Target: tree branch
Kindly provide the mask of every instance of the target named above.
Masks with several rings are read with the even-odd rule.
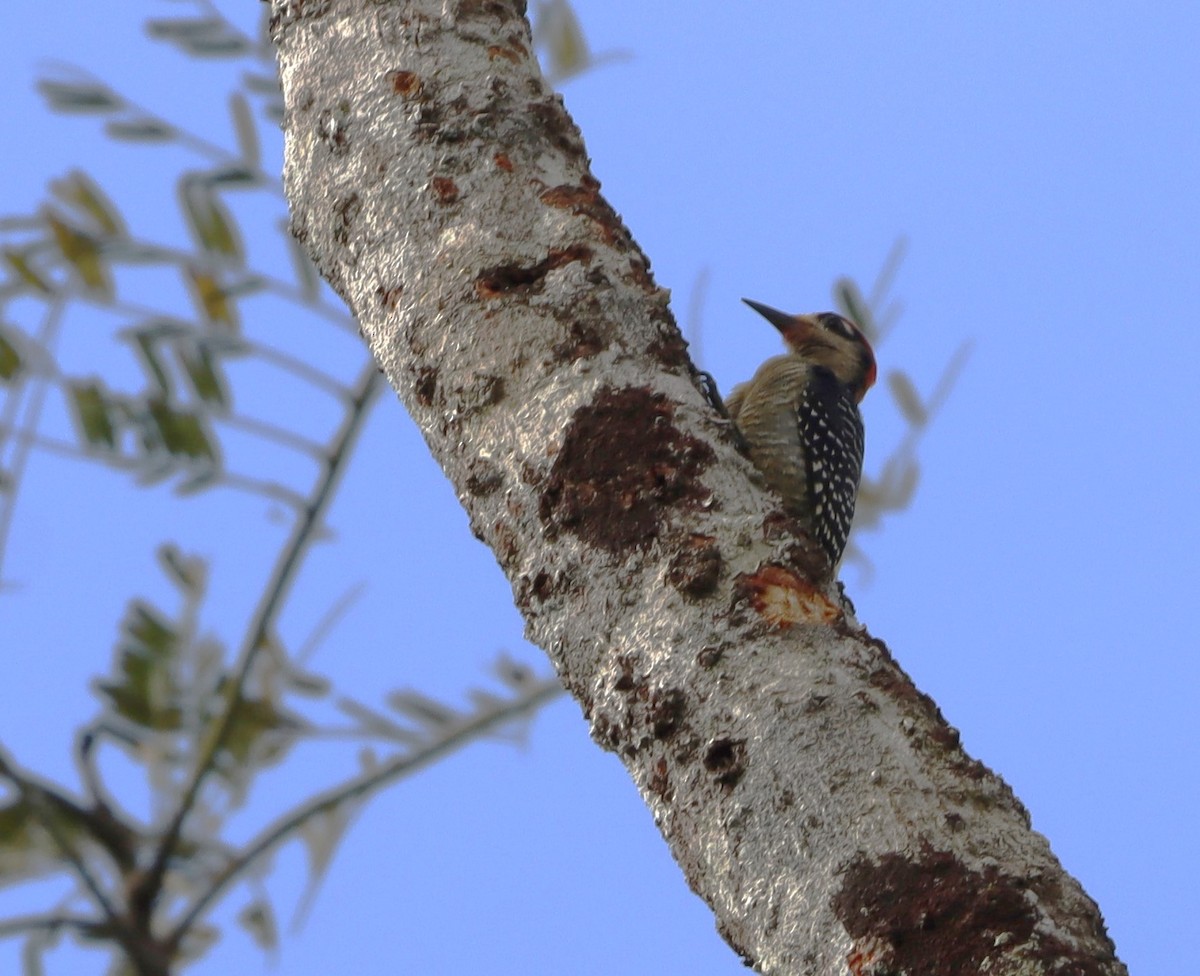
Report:
[[[723,422],[699,394],[683,342],[643,256],[591,176],[581,135],[539,73],[519,0],[273,0],[273,20],[288,118],[285,175],[295,234],[357,317],[372,349],[511,583],[530,637],[545,649],[589,720],[593,739],[622,758],[694,889],[712,906],[724,936],[743,958],[763,973],[988,972],[992,974],[1123,973],[1095,906],[1061,867],[1006,784],[961,749],[957,735],[832,589],[812,587],[812,542],[759,486]]]

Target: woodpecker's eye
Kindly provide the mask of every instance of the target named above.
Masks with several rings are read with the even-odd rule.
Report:
[[[819,324],[826,330],[850,340],[856,340],[859,336],[859,332],[856,327],[842,316],[829,312],[818,314]]]

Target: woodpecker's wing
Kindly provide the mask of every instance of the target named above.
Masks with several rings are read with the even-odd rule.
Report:
[[[858,407],[849,390],[826,369],[819,367],[813,370],[809,382],[802,388],[796,407],[800,441],[803,445],[813,531],[835,567],[844,549],[852,524],[864,450],[864,429]]]
[[[736,422],[741,409],[742,402],[746,395],[748,384],[744,382],[734,387],[732,391],[724,399],[724,408],[729,418]]]

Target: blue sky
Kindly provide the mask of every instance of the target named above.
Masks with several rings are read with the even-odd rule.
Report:
[[[1120,954],[1134,973],[1174,971],[1193,939],[1199,899],[1197,645],[1200,246],[1200,7],[1184,3],[819,5],[771,2],[737,10],[711,0],[682,5],[580,0],[578,9],[592,47],[632,55],[565,86],[566,104],[583,130],[596,173],[684,314],[697,275],[711,274],[703,315],[702,362],[726,389],[778,349],[776,335],[737,301],[744,295],[793,311],[828,307],[830,282],[845,273],[869,283],[898,235],[910,245],[894,289],[906,312],[878,354],[882,373],[900,368],[928,392],[955,349],[971,340],[972,359],[921,448],[921,482],[911,509],[859,540],[874,565],[869,579],[853,564],[842,573],[862,619],[961,731],[966,748],[1012,784],[1060,858],[1100,904]],[[302,930],[284,939],[278,972],[738,973],[743,970],[682,878],[618,762],[591,745],[577,706],[562,700],[539,715],[522,746],[484,741],[396,787],[369,806],[349,834]],[[185,502],[74,462],[41,458],[29,472],[5,569],[21,587],[0,593],[0,739],[27,765],[69,781],[71,729],[92,713],[86,683],[104,668],[126,599],[165,593],[152,551],[167,536],[213,560],[216,634],[232,636],[282,530],[261,503],[220,493]],[[283,627],[294,640],[344,591],[362,581],[367,590],[313,661],[349,691],[372,702],[399,685],[453,697],[480,677],[500,648],[537,663],[492,556],[471,538],[453,493],[391,398],[378,409],[330,518],[338,537],[314,555]],[[38,64],[77,63],[163,113],[228,142],[221,69],[189,65],[138,33],[143,16],[179,13],[181,4],[19,3],[9,4],[0,65],[6,145],[0,212],[34,209],[48,177],[82,165],[121,201],[139,230],[184,242],[168,176],[180,158],[111,147],[90,120],[49,116],[31,88]],[[867,398],[868,470],[876,470],[903,429],[882,385]],[[233,930],[194,973],[259,972],[261,955]],[[120,376],[120,354],[80,320],[70,325],[63,348]],[[301,852],[284,850],[268,885],[287,919],[305,870]],[[297,796],[344,770],[322,752],[272,785]],[[68,949],[51,958],[49,973],[101,973],[98,959]],[[16,966],[14,947],[0,944],[0,970]],[[282,399],[282,410],[308,411],[309,401]],[[37,908],[1,899],[5,913]]]

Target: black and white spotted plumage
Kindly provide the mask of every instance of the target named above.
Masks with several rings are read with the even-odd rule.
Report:
[[[792,316],[752,302],[746,302],[775,325],[783,335],[791,352],[765,361],[750,381],[735,388],[725,404],[744,439],[750,456],[769,487],[782,497],[786,511],[803,520],[828,557],[831,574],[837,568],[850,532],[862,469],[864,432],[858,405],[875,378],[875,360],[869,343],[853,323],[833,313]]]
[[[796,413],[800,442],[803,446],[807,490],[806,507],[810,514],[812,531],[828,555],[831,565],[836,566],[842,555],[851,529],[861,475],[864,447],[864,428],[858,407],[847,389],[824,367],[816,367],[800,393]]]

